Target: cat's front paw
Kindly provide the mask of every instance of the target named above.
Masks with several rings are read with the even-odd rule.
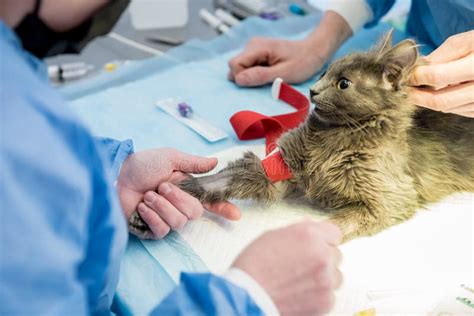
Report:
[[[140,238],[144,239],[148,239],[153,238],[153,234],[151,231],[149,227],[145,222],[140,216],[137,211],[136,211],[131,214],[131,215],[128,222],[128,226],[129,232],[130,232]]]
[[[271,202],[275,200],[275,191],[262,166],[262,162],[256,155],[251,152],[246,152],[243,157],[234,161],[229,163],[225,168],[216,174],[187,179],[178,184],[180,188],[198,199],[203,203],[211,203],[223,201],[230,199],[252,199],[264,202]]]

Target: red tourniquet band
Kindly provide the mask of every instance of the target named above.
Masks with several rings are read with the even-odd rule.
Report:
[[[235,114],[230,118],[230,122],[240,140],[250,140],[266,137],[266,150],[267,154],[276,148],[276,141],[283,132],[296,127],[303,122],[307,115],[310,103],[307,97],[295,89],[278,78],[275,81],[272,88],[272,93],[275,98],[285,102],[294,107],[297,111],[286,114],[273,116],[268,116],[252,111],[241,111]]]
[[[268,154],[277,148],[276,142],[279,137],[285,132],[300,125],[304,120],[308,114],[310,103],[307,97],[295,89],[278,78],[273,82],[272,93],[273,97],[285,102],[294,107],[297,111],[287,114],[272,116],[268,116],[252,111],[242,111],[235,114],[231,117],[230,121],[237,135],[240,140],[248,140],[266,137],[266,153]],[[262,162],[268,177],[273,182],[289,179],[292,175],[290,170],[284,161],[279,151],[267,157]]]
[[[268,178],[270,179],[272,183],[290,179],[294,176],[291,171],[281,155],[281,153],[278,148],[274,153],[272,153],[262,160],[262,165]]]

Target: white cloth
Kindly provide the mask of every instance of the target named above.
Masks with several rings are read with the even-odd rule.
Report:
[[[345,0],[330,0],[332,1],[324,0],[309,1],[310,3],[315,6],[324,11],[330,10],[335,12],[339,14],[344,18],[351,28],[353,33],[354,34],[362,28],[365,24],[373,19],[373,14],[372,10],[365,0],[353,0],[349,1]]]
[[[240,287],[246,290],[251,297],[254,301],[266,315],[273,316],[278,316],[279,313],[275,305],[270,297],[264,289],[249,275],[245,272],[237,268],[231,268],[222,276],[227,280]]]

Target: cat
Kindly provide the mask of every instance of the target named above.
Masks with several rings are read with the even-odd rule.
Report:
[[[188,179],[180,183],[180,187],[203,202],[209,203],[230,199],[252,199],[267,203],[289,196],[299,196],[310,202],[314,207],[329,213],[330,221],[340,227],[345,241],[362,236],[369,236],[411,218],[416,211],[453,193],[464,191],[474,192],[474,119],[417,107],[410,101],[408,79],[413,68],[421,62],[416,43],[412,39],[404,40],[392,48],[392,33],[390,32],[370,52],[350,54],[332,63],[310,90],[310,99],[316,105],[302,125],[282,135],[277,143],[284,160],[293,174],[292,178],[275,185],[267,177],[261,161],[254,153],[248,152],[216,174]],[[146,224],[142,223],[141,229],[146,229]],[[140,224],[140,220],[135,217],[136,223]]]

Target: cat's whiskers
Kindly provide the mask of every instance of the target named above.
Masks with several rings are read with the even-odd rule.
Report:
[[[365,129],[360,122],[350,116],[346,113],[338,111],[336,107],[332,104],[326,101],[323,100],[319,102],[331,109],[334,113],[335,116],[340,116],[345,120],[347,124],[346,126],[353,132],[354,132]]]
[[[351,128],[351,132],[355,132],[363,129],[362,125],[354,119],[345,113],[340,113],[341,116],[346,120],[348,124],[347,126],[350,130]],[[355,128],[352,128],[353,127]]]

